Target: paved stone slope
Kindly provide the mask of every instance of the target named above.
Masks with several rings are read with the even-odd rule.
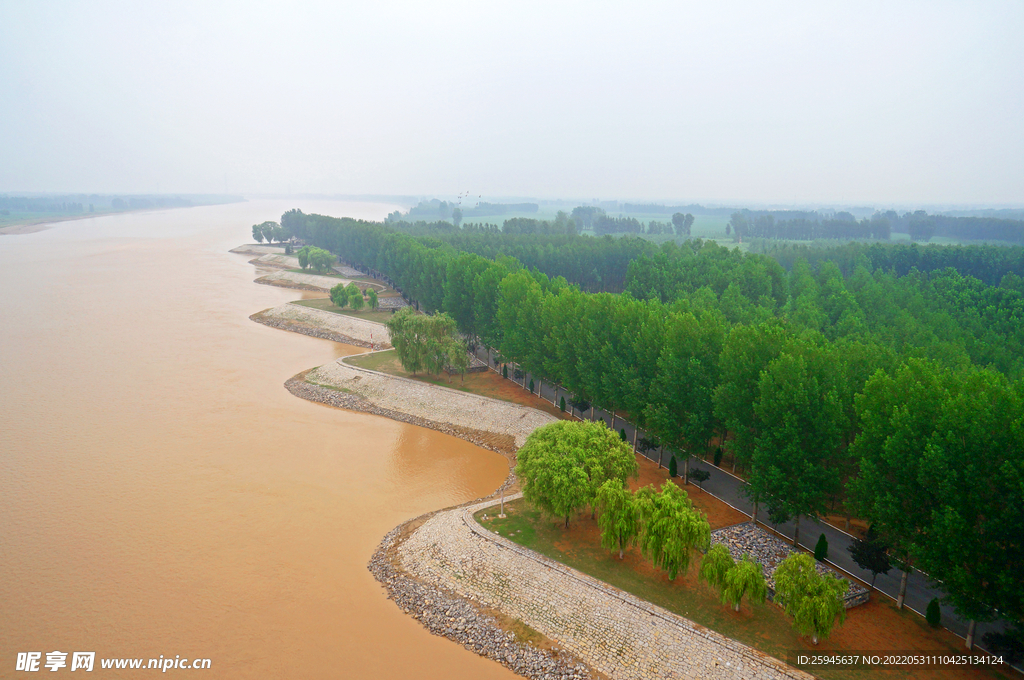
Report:
[[[254,265],[256,263],[289,268],[299,268],[299,261],[297,257],[278,253],[268,253],[260,257],[253,261]]]
[[[278,246],[247,244],[235,248],[230,250],[231,253],[256,255],[273,254],[283,254],[285,250],[284,246]]]
[[[521,447],[530,433],[539,426],[558,420],[551,415],[526,407],[472,394],[387,375],[348,365],[342,359],[314,369],[306,378],[315,383],[340,388],[360,396],[377,406],[428,420],[514,437],[516,449]]]
[[[520,620],[554,640],[595,669],[612,678],[643,680],[650,678],[729,678],[753,680],[808,679],[812,677],[757,651],[525,549],[482,528],[471,516],[477,510],[494,505],[494,499],[471,506],[439,512],[414,531],[398,549],[402,568],[425,582],[451,591]]]
[[[257,279],[256,282],[274,284],[280,282],[303,285],[323,290],[328,291],[339,283],[346,285],[351,284],[351,280],[334,277],[323,276],[285,271],[276,271]]]
[[[390,337],[386,325],[346,315],[328,312],[292,303],[288,303],[250,316],[252,320],[274,327],[363,347],[370,347],[372,343],[375,348],[390,348]]]

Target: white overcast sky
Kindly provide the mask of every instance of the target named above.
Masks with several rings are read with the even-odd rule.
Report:
[[[60,2],[0,0],[0,192],[47,191],[131,193],[224,192],[267,193],[472,194],[577,198],[892,204],[1024,204],[1024,3],[979,1],[873,2],[454,2]]]

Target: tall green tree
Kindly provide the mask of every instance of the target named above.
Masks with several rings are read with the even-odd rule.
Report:
[[[761,424],[755,409],[758,392],[758,384],[761,374],[793,340],[778,321],[769,321],[755,326],[736,325],[726,336],[718,364],[720,371],[719,382],[714,391],[714,412],[733,436],[726,444],[735,462],[747,466],[752,458]]]
[[[850,485],[859,509],[892,548],[898,565],[904,571],[896,605],[902,608],[916,537],[927,527],[933,513],[940,509],[940,500],[922,482],[922,448],[930,437],[939,418],[942,404],[948,400],[950,378],[933,362],[912,359],[891,375],[879,370],[866,383],[863,391],[855,400],[861,430],[851,449],[859,461],[859,473]]]
[[[650,429],[671,448],[684,451],[684,478],[687,474],[689,456],[704,453],[720,423],[714,416],[713,397],[719,378],[718,362],[724,337],[724,321],[712,313],[703,314],[699,319],[691,313],[673,313],[665,324],[665,340],[658,361],[658,375],[651,388],[646,413]]]
[[[950,371],[950,391],[941,406],[931,434],[920,449],[920,482],[936,498],[927,523],[913,539],[912,551],[920,568],[944,585],[947,599],[962,616],[972,621],[989,620],[1000,616],[1016,622],[1024,622],[1024,590],[1021,586],[1021,575],[1024,571],[1024,480],[1024,404],[1021,393],[1001,375],[992,370],[971,368]]]
[[[824,352],[812,345],[805,345],[797,352],[784,352],[767,367],[758,383],[758,400],[754,408],[761,427],[756,438],[749,482],[751,493],[755,498],[771,498],[796,519],[794,546],[799,543],[799,520],[801,515],[815,517],[826,512],[828,499],[838,492],[841,480],[833,463],[846,429],[837,374]]]

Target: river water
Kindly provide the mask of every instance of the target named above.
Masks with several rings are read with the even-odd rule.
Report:
[[[332,409],[295,398],[282,387],[286,379],[302,370],[363,350],[265,327],[246,318],[257,311],[303,296],[300,292],[255,284],[250,257],[226,252],[251,240],[251,224],[278,219],[285,209],[380,219],[394,206],[303,201],[266,201],[95,218],[63,223],[34,234],[0,237],[0,677],[13,677],[17,652],[83,651],[95,651],[98,677],[138,677],[155,671],[103,671],[100,658],[210,657],[212,669],[194,673],[213,678],[512,678],[511,672],[426,631],[388,600],[365,566],[384,533],[417,514],[489,494],[503,480],[508,468],[502,457],[449,436],[378,417]]]

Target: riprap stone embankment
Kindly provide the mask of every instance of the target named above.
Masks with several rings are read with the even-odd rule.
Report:
[[[778,680],[783,678],[808,680],[812,677],[764,654],[524,548],[482,528],[473,517],[473,512],[495,504],[493,500],[435,513],[405,539],[397,551],[401,568],[422,582],[451,592],[525,622],[607,677],[640,680],[651,678],[729,678],[752,680]]]

